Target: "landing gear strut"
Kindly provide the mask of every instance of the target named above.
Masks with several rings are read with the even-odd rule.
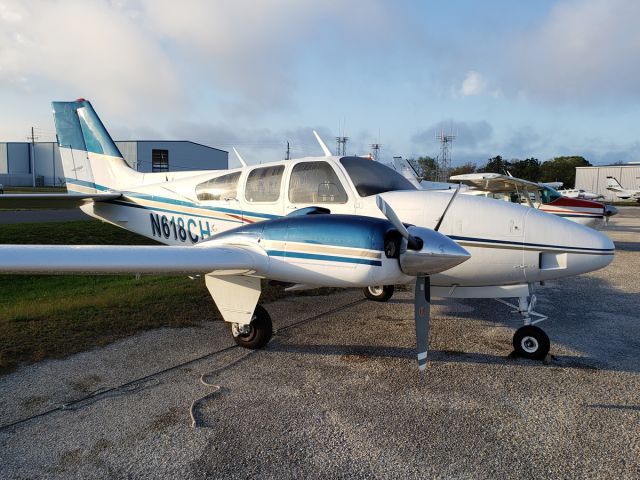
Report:
[[[380,285],[378,286],[370,286],[363,288],[363,292],[366,298],[373,301],[384,302],[388,301],[392,297],[394,293],[394,285]]]
[[[534,325],[547,319],[548,317],[534,311],[536,301],[536,297],[533,293],[533,289],[530,284],[530,296],[519,297],[517,306],[499,298],[495,299],[511,307],[515,308],[514,313],[519,313],[522,317],[524,325],[517,330],[513,337],[513,346],[517,355],[524,358],[542,360],[547,356],[550,350],[550,340],[546,333],[540,328]],[[537,318],[532,321],[532,316]]]
[[[272,321],[267,311],[261,306],[257,304],[250,324],[246,325],[242,325],[237,323],[227,323],[230,329],[236,344],[242,347],[250,349],[259,349],[266,345],[272,337]]]

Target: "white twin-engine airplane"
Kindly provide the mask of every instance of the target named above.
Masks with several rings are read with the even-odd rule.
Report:
[[[53,112],[69,195],[0,195],[0,206],[77,205],[87,214],[171,246],[98,246],[0,245],[0,271],[15,273],[151,273],[155,274],[202,273],[211,294],[238,345],[258,349],[268,342],[273,331],[269,314],[258,304],[262,277],[292,284],[293,289],[403,284],[416,280],[415,315],[419,368],[426,366],[430,295],[463,298],[518,298],[525,325],[516,331],[513,340],[515,351],[527,358],[543,358],[549,352],[549,339],[531,316],[547,318],[533,311],[535,300],[532,284],[601,269],[612,261],[615,247],[609,238],[596,230],[523,206],[480,197],[418,190],[397,172],[377,162],[358,157],[334,157],[322,142],[325,157],[310,157],[221,171],[142,174],[129,168],[89,102],[82,99],[72,102],[53,102]]]
[[[629,189],[625,189],[615,177],[611,176],[607,176],[607,189],[614,192],[618,198],[626,200],[631,199],[636,200],[640,203],[640,190]]]

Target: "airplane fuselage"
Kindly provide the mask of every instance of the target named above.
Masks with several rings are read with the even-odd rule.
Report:
[[[335,214],[347,214],[383,218],[375,203],[375,195],[379,194],[396,211],[403,222],[421,227],[434,228],[451,198],[452,192],[414,190],[410,183],[403,186],[398,178],[379,178],[377,170],[382,165],[356,157],[309,157],[230,170],[173,174],[150,174],[135,179],[136,185],[116,185],[124,196],[113,201],[88,204],[82,208],[88,214],[169,245],[191,245],[214,239],[220,234],[236,227],[292,214],[306,207],[323,207]],[[470,260],[445,272],[432,276],[432,284],[439,295],[462,296],[519,296],[515,290],[530,283],[578,274],[603,267],[611,261],[614,246],[605,235],[563,219],[521,205],[468,195],[457,195],[445,217],[440,230],[472,254]],[[344,272],[345,285],[354,277],[361,276],[364,265],[341,260],[334,264]],[[67,178],[69,191],[107,191],[107,187]],[[312,269],[319,259],[301,258],[295,261],[304,269]],[[92,163],[94,168],[109,168],[108,157]],[[398,276],[397,283],[410,282],[414,277]],[[375,283],[375,275],[371,273],[370,283]]]

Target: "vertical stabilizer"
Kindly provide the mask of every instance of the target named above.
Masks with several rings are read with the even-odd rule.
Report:
[[[128,167],[120,152],[94,110],[90,102],[82,99],[71,102],[52,102],[55,125],[64,173],[68,191],[72,192],[89,193],[119,189],[123,186],[131,184],[139,176],[138,172]]]
[[[619,182],[615,177],[611,176],[607,176],[607,189],[615,191],[620,191],[624,190],[620,183]]]

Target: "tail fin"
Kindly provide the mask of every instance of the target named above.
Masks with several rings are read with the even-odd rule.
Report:
[[[619,182],[615,177],[611,176],[607,176],[607,188],[611,190],[623,190],[623,188]]]
[[[139,175],[136,171],[128,167],[123,157],[94,110],[90,102],[83,99],[79,99],[73,102],[52,102],[53,112],[61,158],[68,191],[83,193],[92,193],[110,190],[119,190],[123,185],[131,184],[133,179]]]

